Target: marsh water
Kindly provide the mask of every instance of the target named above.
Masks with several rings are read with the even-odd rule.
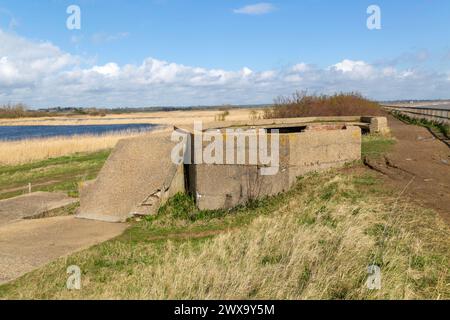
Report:
[[[46,125],[40,126],[0,126],[0,140],[18,140],[42,138],[55,137],[63,136],[63,137],[79,135],[99,135],[124,132],[128,131],[139,132],[149,131],[155,128],[157,125],[149,124],[110,124],[108,125],[73,125],[51,126]]]

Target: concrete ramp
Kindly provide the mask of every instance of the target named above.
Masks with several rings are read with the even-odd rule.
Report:
[[[119,142],[99,174],[98,178],[92,183],[81,190],[80,201],[80,207],[77,217],[110,222],[123,222],[133,215],[148,215],[156,213],[161,203],[176,193],[184,190],[184,178],[183,165],[177,166],[171,162],[171,153],[175,143],[170,140],[171,132],[165,132],[153,133],[135,138],[125,139]]]

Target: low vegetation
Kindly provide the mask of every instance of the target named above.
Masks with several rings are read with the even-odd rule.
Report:
[[[394,138],[386,136],[380,135],[363,135],[362,140],[362,157],[378,158],[389,151],[393,147],[396,142]]]
[[[106,109],[90,108],[55,108],[43,110],[35,111],[37,110],[31,110],[24,104],[20,103],[14,104],[9,103],[4,105],[0,106],[0,119],[32,118],[50,117],[54,117],[72,115],[104,116],[108,113]]]
[[[215,116],[215,121],[220,121],[222,122],[226,120],[226,119],[230,114],[231,113],[227,110],[220,112],[219,114]]]
[[[266,109],[264,116],[266,119],[279,118],[306,117],[335,116],[381,116],[385,114],[380,105],[363,97],[357,93],[344,93],[336,94],[331,96],[327,95],[309,95],[305,92],[297,92],[290,97],[280,97],[276,99],[272,108]]]
[[[55,115],[49,112],[44,112],[30,111],[27,106],[21,103],[15,104],[9,104],[11,103],[4,105],[0,106],[0,119],[11,119],[15,118],[34,117],[39,117],[52,116]]]
[[[175,195],[154,217],[132,222],[132,226],[120,237],[87,250],[59,260],[0,288],[0,298],[39,299],[210,299],[445,299],[449,298],[450,229],[435,212],[420,207],[401,197],[400,191],[385,190],[380,178],[374,173],[362,167],[356,167],[308,175],[300,179],[292,190],[286,193],[256,201],[229,211],[200,211],[195,208],[192,198],[182,194]],[[69,292],[65,287],[67,277],[66,270],[69,265],[78,265],[82,271],[82,290]],[[369,290],[366,285],[368,265],[380,266],[382,274],[382,290]],[[365,150],[380,150],[384,148],[369,146],[382,138],[367,139]]]
[[[76,154],[69,156],[54,158],[22,165],[4,166],[0,166],[0,199],[4,199],[20,195],[28,192],[28,184],[31,183],[32,187],[32,191],[60,191],[67,192],[70,196],[77,197],[78,195],[79,184],[83,181],[94,179],[104,164],[110,153],[110,149],[104,151],[88,154]]]
[[[402,121],[410,124],[419,125],[428,128],[433,131],[439,133],[437,134],[443,135],[446,139],[450,139],[450,125],[444,124],[439,122],[427,120],[428,119],[422,119],[412,118],[406,115],[396,111],[393,111],[392,114],[397,118]]]

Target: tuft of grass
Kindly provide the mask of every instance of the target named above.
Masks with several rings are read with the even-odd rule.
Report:
[[[379,181],[374,175],[370,173],[367,173],[362,175],[354,177],[353,183],[358,186],[375,186]]]
[[[363,135],[362,140],[362,157],[378,158],[382,156],[390,150],[395,144],[395,139],[380,135],[373,134],[369,135]]]
[[[381,183],[364,172],[345,175],[336,170],[325,173],[306,175],[289,192],[241,206],[216,217],[193,219],[182,210],[192,211],[192,200],[186,195],[176,195],[154,219],[133,223],[130,229],[116,239],[56,261],[9,284],[0,287],[0,299],[41,299],[449,299],[450,229],[435,212],[413,205],[406,199],[396,199],[392,192],[374,193],[371,189]],[[78,265],[82,271],[82,290],[70,292],[64,287],[67,279],[66,268],[71,265]],[[382,289],[373,291],[366,287],[367,267],[373,264],[380,266],[382,274]],[[349,199],[348,194],[358,195]]]
[[[215,121],[219,121],[222,122],[226,120],[226,119],[230,114],[231,113],[227,110],[220,112],[215,118]]]
[[[194,222],[200,220],[207,220],[215,218],[223,217],[227,212],[223,210],[198,210],[195,204],[195,200],[191,195],[183,193],[179,193],[167,201],[167,203],[160,208],[158,212],[159,216],[167,217],[168,219],[183,220]],[[151,216],[150,219],[154,219]]]

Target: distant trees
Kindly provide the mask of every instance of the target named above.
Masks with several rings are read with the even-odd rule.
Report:
[[[26,105],[22,103],[18,103],[14,104],[9,103],[4,105],[0,105],[0,118],[11,118],[38,117],[56,116],[71,115],[80,115],[95,116],[99,116],[103,117],[108,113],[106,109],[90,108],[65,108],[59,107],[37,110],[30,110]]]
[[[15,104],[8,103],[8,104],[0,106],[0,118],[16,118],[25,117],[28,109],[27,106],[21,103]]]

